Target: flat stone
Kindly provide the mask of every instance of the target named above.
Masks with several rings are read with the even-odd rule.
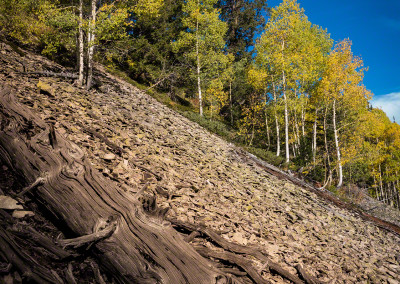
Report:
[[[47,83],[43,82],[44,81],[39,80],[37,87],[38,87],[40,92],[44,94],[48,95],[52,97],[55,97],[55,91],[53,87]]]
[[[108,153],[106,154],[102,157],[106,160],[110,161],[115,159],[117,157],[115,155],[111,153]]]
[[[35,213],[31,211],[15,210],[12,215],[14,218],[18,218],[18,219],[26,217],[31,217],[35,215]]]
[[[12,198],[8,196],[2,195],[0,195],[0,208],[3,209],[13,210],[14,209],[23,209],[23,206],[17,203],[19,202],[17,201]]]

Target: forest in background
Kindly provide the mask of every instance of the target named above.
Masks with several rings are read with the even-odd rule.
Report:
[[[0,31],[8,38],[35,49],[48,57],[74,69],[79,75],[78,83],[91,88],[93,61],[101,62],[111,70],[122,72],[137,82],[168,97],[172,104],[183,110],[195,111],[188,115],[196,120],[221,125],[235,132],[233,140],[246,145],[274,164],[297,171],[303,176],[333,191],[343,188],[350,190],[356,186],[368,189],[371,196],[400,209],[400,126],[390,121],[382,110],[371,107],[369,102],[373,95],[363,84],[363,76],[367,69],[360,58],[353,55],[349,38],[335,43],[325,29],[311,23],[296,0],[285,0],[276,8],[268,8],[265,0],[189,0],[185,1],[161,0],[93,0],[89,1],[79,0],[3,0],[0,5]]]

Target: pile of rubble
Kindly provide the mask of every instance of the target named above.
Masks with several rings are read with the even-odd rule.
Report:
[[[136,193],[146,185],[144,193],[157,194],[160,206],[169,206],[170,210],[166,218],[173,222],[201,225],[219,232],[226,240],[243,245],[260,247],[268,254],[269,258],[295,275],[298,263],[306,268],[309,273],[321,282],[330,283],[400,283],[400,239],[398,235],[382,229],[347,210],[339,208],[306,189],[270,174],[252,160],[243,155],[241,150],[209,132],[163,105],[131,85],[107,73],[98,65],[96,74],[102,85],[88,92],[74,85],[72,80],[23,73],[24,69],[29,72],[36,70],[65,71],[63,67],[35,54],[28,53],[22,58],[8,46],[3,45],[0,55],[0,82],[18,88],[19,101],[41,115],[44,120],[55,125],[56,130],[85,150],[90,161],[97,169],[116,183],[122,191]],[[264,277],[272,283],[286,283],[287,280],[278,275],[263,273]],[[254,260],[255,264],[261,271],[263,265]],[[193,239],[193,243],[205,241]]]

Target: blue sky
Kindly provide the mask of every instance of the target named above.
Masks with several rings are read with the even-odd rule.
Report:
[[[364,63],[369,69],[365,74],[364,83],[368,89],[372,91],[374,95],[372,101],[372,105],[383,109],[391,120],[396,116],[396,122],[400,123],[400,0],[387,0],[383,1],[375,0],[297,0],[301,7],[305,9],[305,12],[311,22],[327,29],[333,40],[338,41],[347,38],[351,40],[353,44],[352,48],[354,55],[359,56],[363,59]],[[268,4],[271,8],[278,5],[282,2],[278,0],[269,0]]]

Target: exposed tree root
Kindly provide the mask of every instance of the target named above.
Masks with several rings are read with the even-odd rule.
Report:
[[[213,242],[222,248],[229,252],[238,254],[249,255],[254,257],[260,260],[266,264],[265,268],[267,268],[271,271],[278,274],[287,279],[295,283],[299,284],[304,283],[300,278],[292,274],[283,268],[278,264],[272,261],[264,254],[260,248],[253,247],[236,244],[229,242],[222,237],[211,229],[204,226],[199,226],[179,221],[174,219],[170,219],[171,223],[178,227],[184,228],[184,229],[193,232],[188,236],[187,240],[191,241],[198,235],[194,232],[202,233],[201,234],[207,237]],[[232,260],[238,260],[238,263],[234,262],[241,267],[246,271],[247,271],[244,267],[240,266],[244,263],[246,267],[250,264],[244,262],[239,258],[234,258],[227,254],[217,254],[222,258],[220,259],[229,260],[224,258],[229,258]],[[254,280],[253,276],[249,275]],[[254,274],[253,270],[250,271]],[[203,249],[204,254],[206,253]]]
[[[250,261],[239,255],[226,251],[216,251],[209,248],[196,246],[195,249],[203,256],[208,258],[212,257],[213,258],[224,260],[236,265],[244,270],[255,283],[260,284],[271,283],[263,278],[255,269]]]

